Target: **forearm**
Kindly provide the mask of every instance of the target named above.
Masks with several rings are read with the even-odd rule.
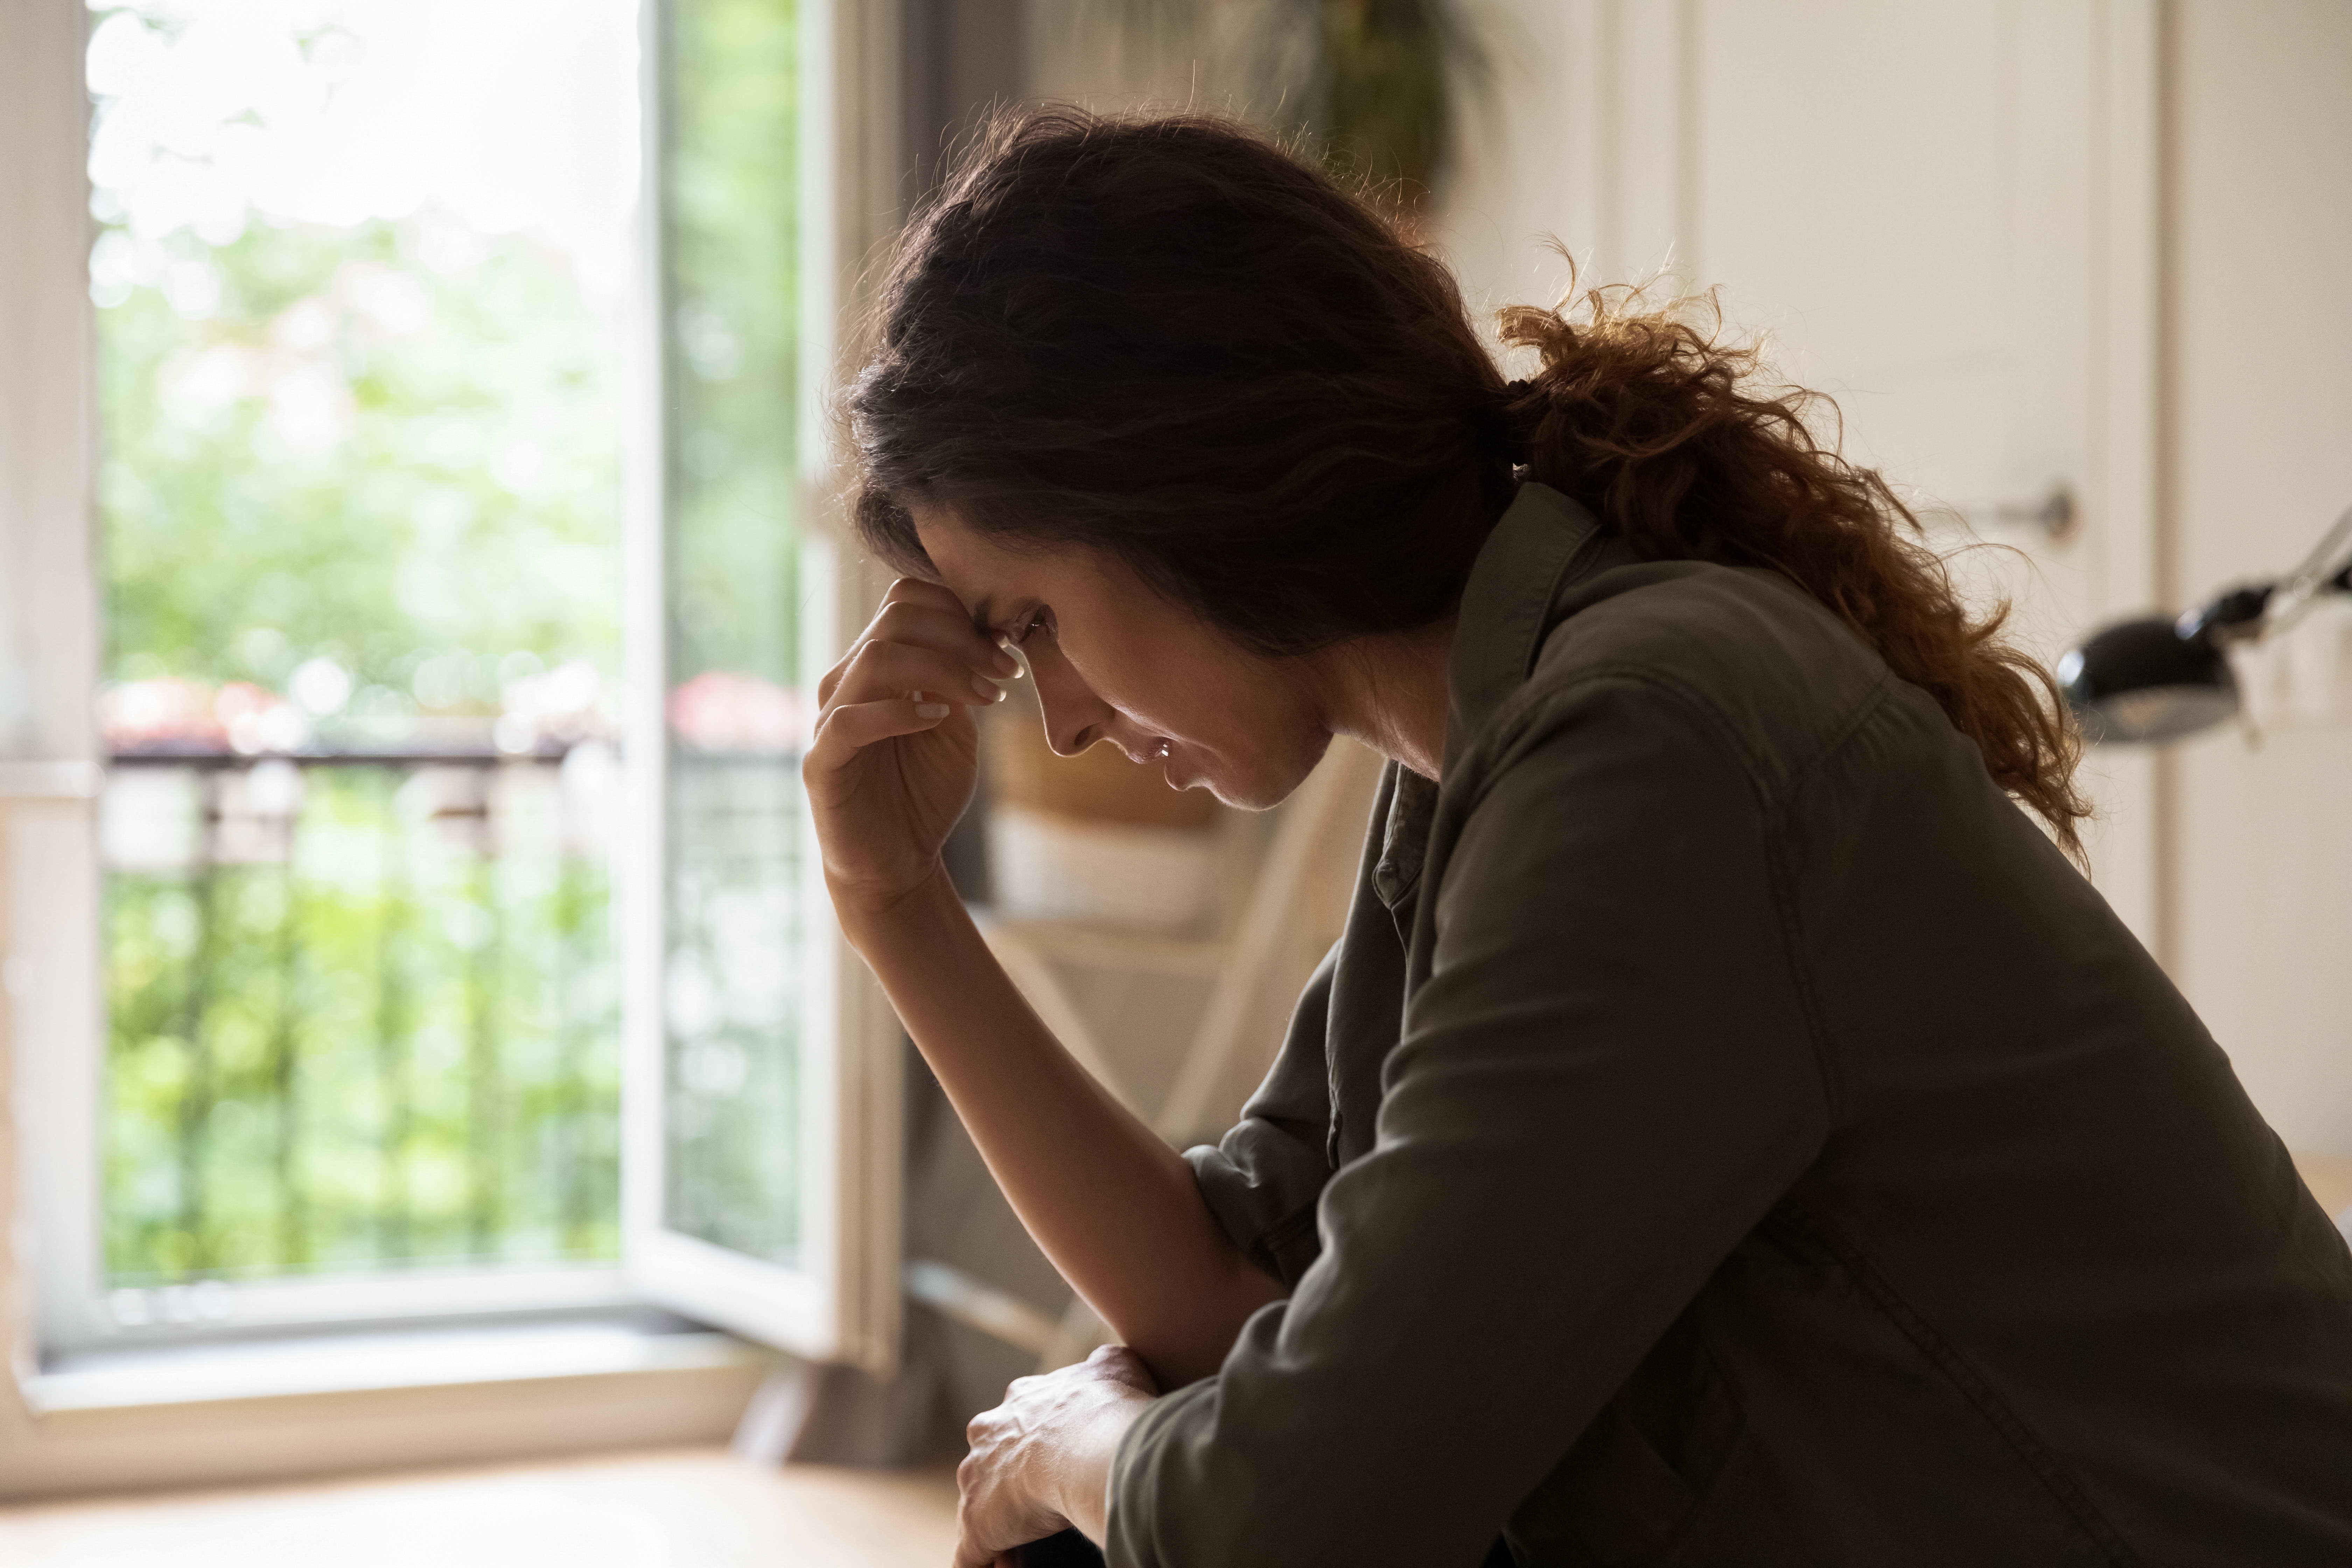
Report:
[[[942,874],[880,915],[845,917],[845,931],[875,971],[1012,1205],[1046,1255],[1119,1337],[1141,1357],[1162,1387],[1176,1387],[1215,1371],[1250,1312],[1284,1294],[1280,1286],[1248,1262],[1208,1211],[1187,1163],[1087,1074],[1052,1037],[1013,986]]]

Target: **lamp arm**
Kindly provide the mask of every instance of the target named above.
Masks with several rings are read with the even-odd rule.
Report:
[[[2352,538],[2352,508],[2345,510],[2309,555],[2272,594],[2264,609],[2260,635],[2267,637],[2283,631],[2304,615],[2320,593],[2331,587],[2344,588],[2352,565],[2337,559]]]

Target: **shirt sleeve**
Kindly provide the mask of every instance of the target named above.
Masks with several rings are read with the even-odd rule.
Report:
[[[1593,678],[1501,716],[1480,747],[1487,784],[1447,853],[1442,815],[1430,864],[1442,868],[1431,962],[1386,1063],[1375,1146],[1328,1182],[1319,1209],[1323,1250],[1290,1298],[1254,1315],[1219,1374],[1162,1397],[1123,1439],[1113,1475],[1108,1559],[1118,1568],[1208,1568],[1234,1563],[1470,1568],[1725,1257],[1819,1152],[1828,1121],[1821,1074],[1780,907],[1770,799],[1699,696],[1631,674]]]
[[[1207,1205],[1234,1241],[1260,1268],[1294,1289],[1318,1252],[1315,1208],[1331,1173],[1327,1151],[1330,1108],[1326,1047],[1329,999],[1339,949],[1336,943],[1318,965],[1300,996],[1274,1067],[1243,1110],[1242,1120],[1218,1144],[1195,1147],[1186,1153]]]

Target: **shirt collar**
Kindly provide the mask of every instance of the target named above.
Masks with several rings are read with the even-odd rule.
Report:
[[[1601,538],[1598,522],[1585,508],[1551,487],[1527,481],[1496,525],[1475,562],[1463,592],[1451,660],[1450,704],[1443,764],[1450,776],[1467,744],[1512,691],[1527,680],[1552,621],[1551,609],[1572,569]]]
[[[1443,766],[1450,775],[1468,741],[1530,672],[1551,619],[1550,611],[1571,571],[1601,537],[1598,523],[1583,507],[1549,486],[1525,482],[1477,554],[1462,596],[1449,673],[1449,712]],[[1400,765],[1391,764],[1381,855],[1374,868],[1374,891],[1392,911],[1416,891],[1438,787]]]

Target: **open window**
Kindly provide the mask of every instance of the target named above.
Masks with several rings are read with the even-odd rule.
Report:
[[[889,36],[858,8],[815,0],[549,0],[278,7],[30,0],[4,67],[48,117],[10,235],[11,409],[46,406],[51,438],[16,446],[5,513],[8,764],[0,765],[21,1231],[39,1346],[48,1352],[318,1324],[664,1304],[807,1356],[882,1363],[896,1342],[897,1032],[831,925],[797,794],[804,691],[865,611],[865,584],[833,544],[817,406],[850,277],[893,211]]]

